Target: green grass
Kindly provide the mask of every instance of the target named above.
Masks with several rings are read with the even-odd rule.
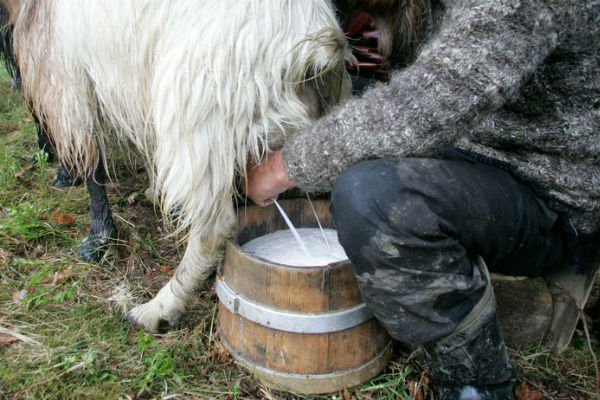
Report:
[[[39,399],[124,399],[128,398],[253,399],[350,399],[362,400],[410,398],[409,386],[427,383],[427,376],[410,354],[398,350],[386,371],[375,379],[349,391],[325,396],[296,396],[268,389],[229,359],[222,365],[215,356],[220,350],[216,325],[216,297],[210,281],[199,291],[196,303],[175,330],[163,335],[152,336],[121,320],[123,310],[155,293],[170,278],[169,271],[180,261],[182,248],[175,246],[175,239],[163,239],[164,230],[152,205],[142,199],[147,183],[144,172],[128,170],[122,174],[117,160],[119,180],[109,185],[109,197],[121,237],[98,266],[82,262],[76,256],[77,242],[86,235],[89,223],[87,192],[83,186],[57,190],[50,185],[57,165],[47,163],[38,153],[33,122],[20,97],[11,87],[6,71],[0,73],[0,329],[0,398]],[[591,398],[595,390],[593,360],[580,334],[565,354],[557,356],[539,348],[512,353],[521,377],[541,389],[549,399]],[[71,224],[60,224],[54,219],[57,213],[73,216]],[[11,336],[6,331],[21,335],[18,340]],[[425,390],[423,398],[431,398],[431,394]],[[30,161],[37,153],[38,163]]]

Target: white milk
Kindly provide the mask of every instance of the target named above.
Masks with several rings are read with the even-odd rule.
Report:
[[[338,240],[336,230],[330,229],[324,229],[322,233],[319,228],[298,228],[297,232],[308,250],[308,254],[302,249],[297,240],[289,229],[277,231],[273,233],[258,237],[244,244],[241,248],[246,253],[275,263],[292,266],[324,266],[331,263],[345,260],[348,258]],[[325,242],[323,233],[327,239]]]
[[[308,257],[310,257],[310,253],[308,251],[305,244],[302,240],[297,231],[295,227],[289,218],[287,214],[274,198],[274,203],[288,226],[288,227],[304,253]],[[314,216],[318,219],[316,215]],[[320,227],[320,222],[319,225]]]

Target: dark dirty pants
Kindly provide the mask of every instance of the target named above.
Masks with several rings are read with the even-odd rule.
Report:
[[[564,251],[563,239],[557,214],[551,210],[526,187],[518,182],[509,174],[497,168],[462,160],[395,158],[361,162],[345,171],[336,181],[331,198],[331,208],[340,241],[353,264],[363,298],[374,314],[396,340],[412,344],[423,344],[448,336],[475,306],[489,283],[487,277],[474,267],[473,261],[478,254],[483,258],[490,271],[514,275],[538,276],[560,264]]]

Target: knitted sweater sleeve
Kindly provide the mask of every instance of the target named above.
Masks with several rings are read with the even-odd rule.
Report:
[[[455,142],[467,126],[476,122],[477,118],[497,109],[518,92],[519,87],[557,45],[557,29],[551,13],[541,0],[446,0],[446,11],[443,20],[427,43],[423,45],[415,62],[404,70],[393,73],[388,85],[380,85],[369,90],[360,98],[353,98],[309,128],[292,136],[283,147],[284,167],[290,179],[307,191],[329,191],[339,173],[360,160],[394,156],[425,156]]]

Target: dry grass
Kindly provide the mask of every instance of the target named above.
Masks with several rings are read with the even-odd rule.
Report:
[[[298,396],[275,392],[263,386],[229,359],[217,356],[219,350],[215,320],[217,300],[210,282],[199,290],[196,304],[176,329],[164,335],[150,336],[120,319],[123,311],[133,303],[154,294],[169,277],[182,253],[173,240],[161,240],[163,229],[159,218],[143,195],[146,185],[145,172],[127,169],[122,174],[117,160],[118,183],[109,185],[109,195],[120,237],[98,266],[77,260],[75,249],[79,240],[86,235],[89,222],[87,193],[84,187],[56,189],[50,185],[56,166],[43,161],[33,164],[30,157],[37,152],[34,125],[18,94],[10,86],[9,79],[3,71],[0,80],[0,398],[28,399],[132,399],[136,398],[195,399],[387,399],[430,398],[430,393],[417,387],[427,385],[427,378],[409,353],[400,350],[384,374],[359,388],[328,396]],[[551,399],[592,398],[595,390],[593,361],[584,341],[578,336],[571,349],[560,357],[539,349],[512,354],[521,376]]]

